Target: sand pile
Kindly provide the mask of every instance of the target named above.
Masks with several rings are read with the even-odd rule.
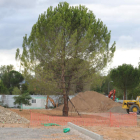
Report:
[[[20,123],[24,124],[22,123],[26,124],[24,123],[29,123],[29,120],[26,119],[20,116],[16,113],[9,110],[5,108],[0,106],[0,123],[7,123],[8,124],[17,123],[22,124]]]
[[[78,94],[73,98],[71,100],[74,105],[79,112],[91,112],[95,113],[100,112],[106,112],[110,109],[116,106],[122,106],[119,103],[115,102],[111,99],[110,99],[107,97],[97,92],[93,91],[85,91],[87,92],[82,92]],[[68,107],[69,105],[69,111],[75,111],[74,107],[72,105],[69,100],[69,102]],[[56,110],[61,110],[63,109],[63,105],[62,105],[58,107],[57,106]]]

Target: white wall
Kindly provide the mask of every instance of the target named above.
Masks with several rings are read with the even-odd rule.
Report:
[[[46,103],[47,95],[31,95],[32,99],[30,102],[31,104],[30,106],[22,105],[23,109],[30,109],[28,108],[34,109],[38,109],[36,108],[40,109],[43,108],[41,109],[45,109]],[[15,108],[19,105],[14,105],[14,98],[12,97],[17,96],[19,95],[0,95],[0,101],[3,100],[4,102],[3,104],[8,106],[9,107],[15,107]],[[55,101],[53,102],[57,103],[60,96],[61,95],[48,95]],[[53,107],[52,102],[51,104],[50,100],[48,100],[48,107]],[[74,96],[75,95],[70,95],[69,97],[71,100]],[[36,103],[32,103],[32,100],[36,100]]]

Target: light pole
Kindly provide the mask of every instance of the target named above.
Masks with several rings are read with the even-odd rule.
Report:
[[[108,95],[109,93],[109,86],[110,82],[114,82],[112,81],[111,80],[108,84]]]

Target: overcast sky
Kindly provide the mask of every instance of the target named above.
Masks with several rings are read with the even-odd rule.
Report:
[[[97,19],[101,19],[111,32],[111,39],[110,46],[116,40],[116,51],[113,59],[111,64],[108,68],[116,67],[124,63],[131,64],[135,67],[139,66],[138,65],[140,54],[140,34],[139,36],[140,30],[140,0],[115,0],[117,1],[109,0],[67,0],[68,4],[75,6],[80,4],[85,6],[92,10],[95,15]],[[0,65],[6,65],[11,64],[15,65],[15,66],[18,71],[17,64],[18,64],[15,59],[15,53],[17,48],[22,48],[23,37],[25,34],[29,35],[31,31],[33,24],[35,24],[38,19],[39,14],[44,13],[48,7],[53,6],[53,7],[57,6],[59,2],[63,2],[64,1],[52,0],[0,0]]]

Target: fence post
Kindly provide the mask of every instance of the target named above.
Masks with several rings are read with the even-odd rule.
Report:
[[[31,125],[31,109],[30,111],[30,127]]]
[[[110,112],[110,128],[111,126],[111,110]]]

